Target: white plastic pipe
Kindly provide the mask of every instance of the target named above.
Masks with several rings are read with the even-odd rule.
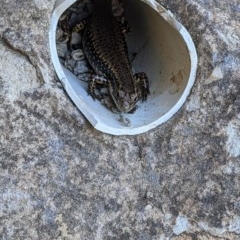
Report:
[[[138,108],[134,114],[124,114],[121,115],[113,113],[104,106],[98,101],[94,101],[87,93],[87,84],[81,81],[73,74],[61,65],[57,54],[56,43],[56,29],[58,21],[63,12],[75,2],[74,0],[58,0],[52,15],[49,37],[51,57],[57,74],[62,84],[69,96],[80,110],[95,128],[103,132],[115,135],[129,135],[140,134],[156,127],[170,119],[181,107],[186,100],[195,81],[197,66],[197,55],[195,47],[191,37],[188,32],[174,17],[172,13],[164,8],[153,0],[128,0],[124,2],[125,15],[131,29],[131,33],[127,40],[130,54],[137,53],[136,57],[133,62],[133,67],[136,72],[145,72],[148,76],[150,84],[150,94],[146,102],[137,104]]]

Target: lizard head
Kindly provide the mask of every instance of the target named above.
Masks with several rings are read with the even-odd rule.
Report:
[[[112,94],[111,93],[114,102],[116,106],[120,112],[127,113],[133,111],[136,106],[136,104],[138,100],[138,95],[136,91],[125,91],[121,89]]]

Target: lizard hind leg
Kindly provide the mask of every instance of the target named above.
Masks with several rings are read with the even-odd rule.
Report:
[[[79,33],[79,32],[83,30],[89,21],[89,19],[87,18],[80,21],[80,22],[73,26],[72,31],[73,32]]]
[[[124,20],[121,26],[121,30],[123,35],[126,37],[131,31],[130,27],[129,26],[127,21],[125,20]]]
[[[148,78],[146,74],[147,73],[141,72],[140,73],[136,73],[134,76],[136,83],[138,91],[139,97],[139,99],[142,99],[142,101],[146,101],[147,99],[148,94],[150,94],[149,87],[149,83]]]

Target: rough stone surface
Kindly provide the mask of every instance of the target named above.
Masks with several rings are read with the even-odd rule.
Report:
[[[13,1],[1,0],[0,11],[0,161],[0,239],[121,239],[158,240],[170,239],[179,240],[240,239],[240,76],[240,5],[238,0],[226,1],[185,0],[181,1],[161,0],[162,5],[171,10],[178,20],[184,24],[192,36],[198,52],[199,62],[196,83],[184,107],[167,123],[145,134],[130,137],[126,136],[116,137],[100,133],[91,126],[68,98],[58,82],[53,68],[50,62],[48,36],[49,23],[54,1],[40,0]]]

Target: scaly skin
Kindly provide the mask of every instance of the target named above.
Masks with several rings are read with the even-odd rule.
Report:
[[[83,36],[83,49],[86,57],[96,73],[97,74],[103,76],[107,80],[103,83],[107,85],[109,93],[119,112],[125,112],[123,113],[133,112],[136,107],[137,101],[141,99],[145,101],[149,92],[148,80],[145,73],[133,74],[128,55],[127,46],[120,22],[116,20],[112,13],[112,5],[111,0],[94,0],[94,6],[92,14],[84,29]],[[93,79],[89,84],[89,94],[94,98],[95,81]]]

